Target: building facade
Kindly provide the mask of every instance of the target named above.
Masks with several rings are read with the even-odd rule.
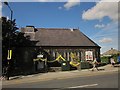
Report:
[[[42,50],[42,55],[43,53],[46,59],[47,57],[47,61],[53,61],[61,55],[66,61],[72,61],[73,59],[72,54],[80,61],[86,61],[93,60],[95,57],[100,58],[100,46],[98,45],[89,38],[78,29],[74,29],[58,28],[35,28],[32,26],[28,26],[26,27],[21,29],[22,32],[25,33],[25,36],[29,35],[31,40],[33,41],[37,41],[37,44],[32,47],[37,49],[35,50],[39,50],[37,54],[40,54]]]

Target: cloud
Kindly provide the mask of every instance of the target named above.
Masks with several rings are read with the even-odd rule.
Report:
[[[7,18],[8,21],[10,19],[8,15]]]
[[[91,8],[86,11],[84,11],[82,15],[82,19],[87,20],[96,20],[94,19],[100,20],[107,16],[108,17],[112,20],[114,21],[118,20],[118,2],[103,2],[108,0],[101,0],[100,2],[96,3],[96,5],[95,6]]]
[[[101,43],[108,43],[112,42],[112,39],[110,38],[104,38],[98,41]]]
[[[90,36],[90,38],[96,42],[101,48],[101,53],[102,53],[110,49],[111,47],[114,48],[118,49],[118,39],[119,41],[118,32],[119,34],[118,29],[118,23],[116,22],[111,22],[108,24],[106,24],[104,28],[100,28],[102,29]]]
[[[63,7],[57,7],[59,8],[57,9],[62,9],[64,6],[64,8],[68,10],[73,7],[80,4],[80,0],[37,0],[35,1],[42,2],[66,2]]]
[[[72,7],[73,7],[80,4],[80,0],[68,0],[68,2],[64,4],[64,8],[68,10]]]
[[[61,8],[63,7],[58,7],[59,10],[63,9]]]
[[[98,28],[104,28],[106,26],[103,24],[97,24],[93,27]]]
[[[37,0],[35,1],[42,2],[66,2],[63,7],[57,7],[59,8],[57,9],[62,9],[64,6],[64,8],[68,10],[73,7],[80,4],[80,0]]]
[[[95,33],[95,34],[91,36],[92,40],[94,40],[97,44],[101,46],[101,51],[102,53],[105,52],[105,51],[110,49],[111,47],[114,48],[118,49],[118,39],[119,41],[118,36],[118,16],[120,19],[120,16],[117,15],[120,14],[119,12],[118,14],[118,2],[116,2],[120,0],[108,1],[110,0],[102,0],[98,2],[97,1],[96,5],[89,9],[83,12],[82,17],[82,19],[87,20],[97,20],[101,21],[105,20],[104,17],[107,17],[112,21],[106,24],[97,24],[93,27],[101,29],[100,31]]]
[[[48,2],[48,0],[38,0],[36,1],[43,2]]]
[[[35,1],[42,2],[66,2],[63,0],[37,0]]]
[[[101,2],[119,2],[120,0],[101,0]]]

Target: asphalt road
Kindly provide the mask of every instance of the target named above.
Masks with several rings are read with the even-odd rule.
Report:
[[[116,72],[111,73],[102,75],[89,76],[81,77],[70,78],[64,79],[57,79],[45,81],[35,82],[29,83],[25,83],[13,85],[3,85],[3,88],[59,88],[57,89],[53,89],[56,90],[66,89],[69,88],[67,89],[72,88],[118,88],[118,73]]]

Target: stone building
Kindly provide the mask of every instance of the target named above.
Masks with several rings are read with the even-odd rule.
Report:
[[[34,28],[34,26],[28,26],[24,28],[21,28],[21,30],[26,36],[29,35],[32,42],[33,41],[37,41],[37,44],[34,46],[28,48],[35,48],[36,50],[40,49],[44,51],[45,56],[46,56],[48,61],[50,61],[55,60],[60,54],[65,60],[70,61],[74,58],[71,57],[71,53],[74,53],[80,61],[92,60],[96,57],[100,58],[100,46],[98,45],[84,34],[78,29],[74,29],[60,28]]]

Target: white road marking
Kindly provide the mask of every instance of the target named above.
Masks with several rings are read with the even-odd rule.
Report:
[[[56,89],[52,89],[55,90],[62,90],[74,88],[81,88],[93,86],[97,86],[99,84],[90,84],[88,85],[84,85],[71,87],[64,88]]]
[[[80,88],[93,86],[97,86],[99,84],[90,84],[88,85],[83,85],[79,86],[69,87],[67,88]]]

